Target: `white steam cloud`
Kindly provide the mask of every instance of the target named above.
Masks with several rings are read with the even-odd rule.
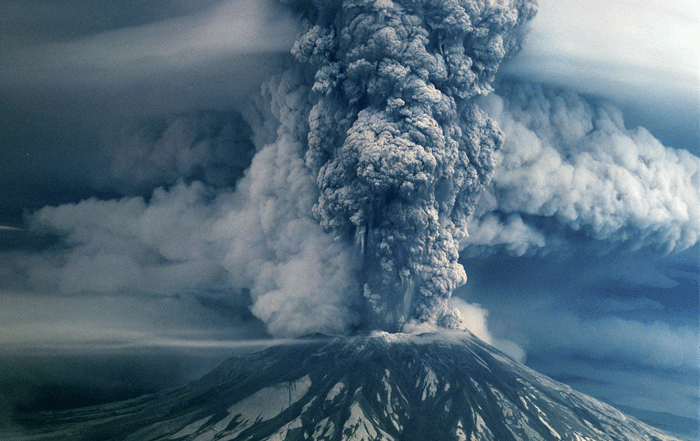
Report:
[[[356,294],[358,290],[354,276],[355,262],[353,254],[347,245],[333,240],[331,236],[325,233],[314,219],[312,209],[318,197],[318,190],[313,175],[304,160],[308,124],[306,119],[310,110],[309,87],[300,81],[300,75],[293,69],[280,76],[272,79],[265,85],[273,113],[279,122],[276,141],[263,147],[256,155],[243,180],[239,182],[235,208],[217,226],[217,235],[229,246],[224,264],[235,279],[234,286],[249,290],[253,303],[252,312],[267,324],[269,331],[275,335],[294,336],[316,331],[331,333],[347,333],[358,323]]]
[[[491,184],[479,203],[470,225],[470,237],[463,241],[463,245],[470,248],[501,246],[518,255],[555,245],[561,236],[537,225],[542,218],[553,219],[564,229],[581,232],[598,240],[629,243],[634,247],[655,246],[667,251],[681,251],[697,243],[700,232],[700,159],[687,151],[665,147],[643,128],[626,129],[620,111],[610,105],[596,105],[571,92],[552,90],[535,85],[518,84],[503,88],[506,99],[493,94],[479,102],[506,132],[506,141],[498,156],[498,164]]]
[[[30,287],[38,290],[66,294],[90,293],[103,294],[125,292],[143,292],[161,295],[215,288],[223,270],[221,263],[226,250],[212,235],[215,224],[229,205],[230,195],[224,193],[213,200],[211,193],[200,182],[189,185],[181,183],[168,190],[160,188],[154,191],[148,203],[141,197],[106,200],[89,199],[79,203],[44,208],[31,215],[30,228],[36,232],[49,232],[61,235],[66,248],[26,256],[17,263],[28,273]]]

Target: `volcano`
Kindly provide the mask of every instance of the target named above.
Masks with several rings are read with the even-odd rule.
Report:
[[[498,441],[545,440],[599,441],[612,440],[657,441],[679,439],[625,415],[612,407],[531,370],[467,332],[414,335],[381,333],[365,336],[331,338],[320,335],[303,336],[296,344],[275,346],[253,354],[231,358],[207,375],[189,385],[126,401],[80,409],[23,416],[21,423],[34,428],[22,440],[95,440],[282,441],[308,440],[327,441],[493,440]]]

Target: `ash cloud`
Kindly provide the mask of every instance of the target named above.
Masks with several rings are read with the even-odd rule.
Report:
[[[530,85],[490,85],[499,62],[518,49],[533,5],[516,1],[292,1],[289,10],[265,1],[155,2],[173,7],[168,12],[145,1],[130,2],[128,16],[114,17],[106,8],[124,10],[125,1],[74,1],[56,6],[0,1],[0,9],[18,11],[20,15],[0,14],[0,38],[3,147],[0,151],[3,196],[0,217],[19,231],[0,227],[0,345],[119,351],[132,347],[223,348],[245,339],[296,336],[312,332],[343,334],[377,328],[410,332],[450,326],[467,329],[510,355],[559,366],[564,359],[615,361],[671,372],[692,370],[691,392],[675,395],[669,382],[667,409],[698,409],[689,397],[697,388],[697,269],[685,275],[660,271],[660,250],[685,251],[666,258],[697,265],[697,157],[665,146],[698,146],[685,126],[696,115],[674,99],[653,110],[655,125],[645,124],[665,147],[642,129],[627,129],[613,106],[566,92]],[[552,65],[528,56],[506,62],[507,74],[620,98],[585,75],[596,71],[587,58],[561,82],[546,74]],[[536,34],[535,47],[568,51],[574,34]],[[471,280],[458,294],[470,304],[448,295],[465,280],[464,264]],[[674,97],[652,84],[639,95]],[[552,13],[557,26],[581,15]],[[603,9],[582,8],[598,24]],[[21,21],[33,7],[51,11]],[[667,142],[659,126],[685,142]],[[592,293],[619,299],[596,303]],[[669,106],[684,117],[670,123]],[[22,225],[21,212],[47,206],[26,217]],[[47,32],[27,37],[22,28]],[[39,16],[51,16],[52,29]],[[633,393],[646,394],[643,383]],[[536,253],[525,260],[512,256]]]
[[[582,234],[600,241],[626,244],[634,248],[653,247],[668,252],[688,249],[697,243],[700,232],[700,159],[687,151],[665,147],[644,128],[626,129],[620,110],[612,105],[588,100],[572,92],[523,83],[505,84],[498,92],[479,102],[499,123],[506,135],[505,147],[499,152],[493,180],[476,208],[470,227],[470,236],[461,244],[472,252],[501,246],[517,256],[561,246],[568,231]],[[544,220],[553,221],[556,227],[544,227]]]
[[[536,10],[531,2],[455,2],[427,3],[378,1],[341,4],[335,2],[291,3],[303,22],[286,69],[266,80],[252,111],[179,113],[117,128],[105,144],[110,163],[108,185],[141,195],[109,200],[88,199],[79,203],[41,209],[28,217],[29,230],[60,235],[63,247],[14,257],[8,286],[64,295],[126,293],[169,295],[204,292],[246,305],[274,336],[294,336],[316,331],[338,334],[370,329],[397,331],[421,326],[483,329],[486,337],[486,316],[481,309],[448,302],[453,290],[466,282],[466,274],[458,259],[461,247],[467,254],[502,245],[517,255],[561,245],[569,229],[599,240],[682,251],[697,242],[698,158],[684,151],[665,148],[643,129],[626,130],[618,111],[608,105],[595,105],[574,94],[525,85],[501,86],[498,95],[488,94],[500,63],[521,47],[525,26]],[[553,219],[560,229],[543,229],[541,219]]]
[[[123,125],[108,132],[103,143],[104,156],[108,158],[109,166],[110,186],[120,188],[129,193],[165,185],[173,185],[179,180],[197,180],[216,188],[232,187],[242,177],[244,170],[248,168],[255,152],[250,126],[238,112],[203,111],[190,114],[171,115]]]
[[[211,128],[211,114],[167,118],[161,126],[130,127],[116,136],[111,169],[115,179],[144,186],[163,185],[149,196],[107,200],[89,199],[77,204],[43,208],[28,218],[32,231],[47,231],[62,237],[65,248],[22,258],[16,265],[26,284],[40,290],[70,293],[215,291],[249,301],[251,310],[275,336],[292,336],[310,332],[345,333],[360,329],[400,330],[409,321],[455,328],[466,327],[457,309],[447,304],[453,290],[467,281],[465,271],[457,261],[459,240],[466,235],[467,217],[494,170],[494,152],[503,144],[503,135],[493,120],[474,103],[474,98],[492,91],[490,85],[501,62],[520,48],[525,24],[535,15],[534,1],[487,2],[475,1],[418,2],[410,1],[366,1],[362,2],[291,2],[303,23],[287,69],[264,82],[261,113],[246,115],[246,123],[232,123],[230,137],[226,123]],[[123,38],[139,44],[141,33],[159,35],[166,25],[150,26],[130,34],[93,37],[84,44],[106,44]],[[240,152],[255,153],[242,177],[235,159]],[[206,174],[225,169],[236,185],[223,185]],[[222,48],[213,39],[207,43],[212,51]],[[252,134],[241,133],[249,125]]]
[[[319,95],[310,112],[307,160],[316,177],[321,196],[314,208],[322,227],[344,242],[354,242],[361,259],[360,278],[369,307],[368,327],[396,331],[411,320],[461,328],[459,312],[446,306],[452,291],[466,282],[466,275],[458,260],[458,242],[466,233],[467,218],[484,185],[488,182],[494,165],[494,152],[502,145],[503,135],[494,122],[474,104],[473,98],[489,92],[499,63],[519,48],[523,26],[537,11],[533,2],[454,2],[367,1],[343,3],[317,2],[305,11],[305,29],[292,50],[298,60],[312,67],[315,80],[312,90]]]

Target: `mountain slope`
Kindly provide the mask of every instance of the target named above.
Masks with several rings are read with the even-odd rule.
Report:
[[[373,336],[345,338],[309,337],[294,345],[272,347],[258,353],[229,359],[208,375],[185,387],[111,405],[33,416],[22,421],[28,425],[40,425],[26,440],[193,440],[197,441],[260,440],[278,441],[309,440],[339,441],[362,440],[459,440],[570,440],[574,441],[635,440],[677,440],[672,436],[639,422],[611,407],[524,367],[468,333],[411,335],[383,333]]]

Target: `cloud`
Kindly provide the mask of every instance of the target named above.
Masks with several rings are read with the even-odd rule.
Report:
[[[490,344],[508,355],[519,362],[524,363],[526,359],[526,353],[522,346],[512,341],[494,337],[488,329],[487,318],[489,314],[481,305],[467,302],[458,297],[450,297],[449,306],[458,310],[464,322],[465,327],[473,334],[485,342]]]
[[[698,370],[698,337],[697,328],[689,327],[675,327],[662,322],[644,323],[634,320],[627,320],[615,317],[606,317],[594,320],[584,320],[573,317],[563,316],[559,317],[548,317],[540,327],[537,345],[549,349],[581,354],[598,359],[616,358],[626,359],[643,365],[675,369]]]
[[[251,129],[238,112],[228,112],[203,111],[190,113],[170,115],[115,127],[103,136],[104,157],[109,158],[109,177],[94,177],[112,187],[129,190],[150,190],[158,186],[175,184],[179,180],[199,180],[213,187],[233,187],[248,167],[255,152]]]
[[[578,299],[576,292],[566,294],[567,287],[547,286],[531,293],[522,290],[510,289],[498,300],[482,293],[484,302],[492,312],[489,327],[493,335],[513,341],[519,345],[541,363],[551,357],[559,359],[576,358],[668,370],[674,372],[697,373],[700,354],[700,343],[696,316],[686,320],[674,313],[675,323],[669,322],[665,313],[669,307],[642,297],[635,299],[606,297]],[[471,297],[479,298],[478,294]]]
[[[249,289],[253,302],[252,311],[267,323],[273,335],[294,336],[312,332],[324,332],[330,334],[342,334],[359,325],[359,289],[356,284],[356,257],[350,248],[323,231],[314,217],[312,208],[318,197],[318,191],[313,175],[303,159],[306,134],[304,127],[310,104],[307,98],[308,88],[296,71],[292,69],[270,80],[266,86],[275,118],[279,121],[276,140],[266,145],[256,154],[246,175],[238,184],[236,206],[215,227],[215,233],[221,242],[229,244],[223,263],[236,280],[234,285]]]
[[[351,293],[360,291],[353,285],[353,254],[322,231],[310,216],[310,205],[300,211],[294,207],[302,184],[289,181],[286,205],[274,206],[275,200],[282,195],[254,194],[243,206],[229,191],[214,195],[201,183],[180,183],[168,190],[157,188],[148,202],[139,197],[103,201],[94,199],[39,210],[31,217],[30,228],[37,233],[51,233],[60,235],[65,248],[37,253],[16,254],[10,259],[25,287],[40,293],[56,292],[65,295],[109,295],[174,296],[193,293],[229,298],[236,304],[251,304],[251,311],[266,323],[271,334],[283,336],[296,336],[316,331],[332,334],[346,333],[357,318]],[[280,179],[292,179],[278,163],[267,163],[249,173],[250,180],[244,180],[241,185],[269,185],[273,176],[257,173],[273,173]]]
[[[625,129],[620,111],[610,105],[595,104],[571,92],[546,88],[541,86],[517,83],[503,88],[504,98],[494,94],[482,100],[481,105],[498,120],[506,135],[506,143],[498,155],[498,162],[491,185],[477,207],[470,226],[470,237],[463,241],[463,246],[504,246],[516,255],[558,244],[567,231],[575,231],[598,240],[628,243],[634,247],[655,246],[667,251],[681,251],[696,244],[700,233],[700,159],[686,151],[665,147],[643,128]],[[549,225],[539,220],[550,219]]]
[[[292,51],[298,60],[311,68],[316,77],[311,90],[317,94],[309,119],[308,151],[305,157],[317,176],[320,195],[314,209],[323,228],[345,243],[354,243],[362,258],[360,282],[370,307],[369,327],[398,332],[410,320],[459,328],[459,318],[446,305],[452,291],[467,280],[458,259],[458,239],[464,234],[466,218],[492,172],[494,151],[502,144],[502,134],[491,119],[472,103],[472,98],[489,92],[497,69],[504,60],[518,50],[522,42],[523,29],[536,12],[534,1],[508,1],[497,4],[453,1],[438,2],[382,1],[353,4],[318,3],[304,11],[308,20]]]
[[[198,1],[178,0],[67,0],[58,4],[40,1],[30,1],[19,3],[8,0],[2,0],[0,6],[2,11],[0,31],[0,38],[15,44],[36,44],[40,42],[74,40],[88,35],[118,28],[137,26],[173,18],[198,14],[224,1],[220,0],[202,0]],[[11,45],[3,45],[4,49]]]
[[[83,293],[79,295],[53,292],[49,293],[2,290],[3,308],[0,314],[0,345],[7,351],[14,350],[27,352],[58,349],[63,351],[87,354],[91,352],[116,351],[120,349],[173,346],[177,344],[184,348],[184,341],[191,341],[193,348],[202,346],[202,342],[220,342],[220,347],[226,347],[228,342],[235,340],[266,339],[268,335],[260,322],[255,320],[246,309],[247,303],[241,301],[237,304],[224,296],[218,296],[219,300],[207,299],[206,293],[170,295],[144,295],[140,292]]]
[[[4,81],[8,84],[42,83],[55,85],[96,86],[134,80],[152,75],[161,75],[163,71],[183,71],[198,65],[210,65],[217,60],[227,56],[288,51],[296,33],[296,23],[290,15],[275,4],[267,1],[240,0],[220,3],[200,12],[179,17],[168,18],[140,25],[103,31],[74,40],[28,46],[5,54],[6,61],[13,67],[6,70]]]
[[[119,120],[201,110],[239,110],[249,104],[250,95],[257,94],[261,83],[287,61],[298,27],[297,21],[288,9],[273,1],[234,0],[209,2],[199,6],[166,4],[161,12],[149,11],[154,6],[140,5],[132,7],[144,10],[141,17],[121,17],[120,13],[104,13],[108,19],[97,12],[99,22],[109,22],[111,25],[93,25],[96,29],[83,30],[82,12],[68,13],[64,11],[54,14],[71,21],[58,26],[45,40],[9,43],[0,49],[0,93],[9,118],[21,111],[44,118],[50,117],[74,130],[79,123],[94,131]],[[95,5],[74,7],[80,11],[118,8],[114,5]],[[72,38],[60,38],[65,29],[71,29],[78,33]],[[13,133],[18,128],[11,125],[7,128]],[[28,123],[22,120],[18,123],[22,126]],[[38,151],[42,146],[32,146]]]
[[[6,226],[0,225],[0,230],[7,231],[22,231],[22,229],[20,228],[10,226]]]
[[[137,291],[165,294],[215,288],[223,270],[220,263],[225,250],[211,238],[211,230],[216,219],[221,218],[231,196],[227,192],[215,197],[200,183],[196,182],[190,185],[181,183],[168,190],[161,188],[155,190],[148,202],[139,197],[110,200],[87,199],[79,203],[44,208],[31,215],[29,226],[36,233],[49,233],[61,235],[67,248],[62,250],[51,250],[21,259],[28,275],[30,285],[42,291],[54,290],[67,294],[86,292],[107,293]]]
[[[700,51],[696,43],[700,37],[698,26],[699,11],[696,4],[690,0],[675,1],[671,4],[660,0],[648,0],[632,3],[620,0],[607,1],[595,0],[584,3],[552,0],[540,0],[541,12],[532,24],[528,45],[514,62],[505,67],[505,73],[523,78],[556,84],[584,93],[603,95],[625,101],[656,98],[661,101],[682,102],[681,107],[697,107],[697,95],[700,85],[697,73],[700,66]]]
[[[625,112],[627,121],[647,128],[666,145],[687,149],[696,155],[700,155],[700,76],[696,75],[700,68],[700,51],[696,42],[700,40],[700,11],[692,0],[681,0],[670,3],[662,0],[647,0],[632,2],[621,0],[594,0],[585,2],[549,0],[539,0],[540,12],[532,24],[527,44],[516,58],[502,67],[501,74],[523,80],[553,85],[584,94],[607,98],[617,103]]]

